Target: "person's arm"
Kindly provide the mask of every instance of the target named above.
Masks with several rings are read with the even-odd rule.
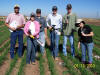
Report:
[[[50,30],[53,28],[49,25],[50,21],[50,16],[49,14],[46,20],[47,24],[47,26],[49,29]]]
[[[10,27],[9,22],[10,22],[10,18],[11,18],[9,14],[5,22],[5,24],[7,27],[13,31],[17,30],[16,29],[12,27]]]
[[[60,21],[60,25],[61,31],[63,29],[62,26],[62,17],[61,15]]]
[[[92,32],[89,33],[91,34],[86,34],[82,33],[83,36],[94,36],[94,33]]]
[[[28,21],[25,25],[24,29],[24,33],[28,36],[31,34],[28,34],[28,31],[29,27],[28,26],[29,22]]]

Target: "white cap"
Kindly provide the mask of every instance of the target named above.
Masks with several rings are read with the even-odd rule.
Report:
[[[75,23],[79,23],[84,20],[81,19],[77,19],[77,22]]]
[[[13,7],[16,8],[16,7],[20,8],[21,7],[17,4]]]

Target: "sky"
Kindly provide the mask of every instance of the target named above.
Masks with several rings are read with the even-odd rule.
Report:
[[[79,18],[80,17],[96,18],[100,18],[100,0],[0,0],[0,16],[6,16],[10,13],[14,12],[14,5],[18,4],[19,6],[20,4],[20,13],[22,13],[24,15],[29,16],[31,12],[34,12],[35,14],[36,9],[39,8],[42,10],[42,15],[45,16],[46,16],[50,13],[52,13],[52,6],[57,6],[58,8],[58,13],[62,15],[66,14],[67,13],[66,9],[66,5],[69,3],[71,3],[73,8],[72,11],[72,12],[77,14]]]

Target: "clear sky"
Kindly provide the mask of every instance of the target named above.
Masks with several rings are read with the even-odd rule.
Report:
[[[3,16],[4,14],[4,16],[6,15],[7,17],[8,14],[13,12],[13,8],[15,4],[19,4],[21,8],[20,12],[23,14],[28,16],[31,12],[35,12],[37,8],[41,8],[42,9],[42,13],[43,15],[47,15],[53,11],[51,11],[52,7],[52,6],[56,5],[58,8],[58,13],[62,14],[63,16],[66,12],[66,8],[65,10],[67,4],[70,3],[72,4],[73,8],[73,12],[74,12],[80,17],[91,17],[93,18],[100,17],[100,0],[0,0],[0,15]]]

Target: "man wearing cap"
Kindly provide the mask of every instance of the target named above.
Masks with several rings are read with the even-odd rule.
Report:
[[[45,18],[41,16],[41,9],[37,9],[36,12],[36,20],[41,24],[39,36],[39,40],[44,44],[44,46],[40,46],[40,50],[43,56],[44,54],[45,42],[45,38],[47,38],[47,26],[46,19]]]
[[[62,30],[64,35],[63,40],[63,52],[64,56],[67,56],[66,46],[67,42],[68,37],[70,42],[71,48],[71,54],[74,58],[75,54],[74,41],[74,32],[76,29],[75,24],[77,20],[77,18],[76,14],[72,13],[72,5],[70,4],[68,4],[66,10],[67,8],[67,14],[64,15],[63,20],[63,30]]]
[[[59,36],[60,34],[59,33],[62,26],[62,16],[59,14],[57,12],[58,8],[57,10],[57,6],[53,6],[52,10],[52,14],[49,14],[47,18],[47,25],[50,31],[50,35],[51,45],[51,50],[52,54],[56,61],[57,59],[58,61],[58,55],[59,47],[58,49],[59,41]]]
[[[20,58],[22,56],[23,42],[23,32],[22,28],[24,27],[25,23],[25,21],[24,16],[19,13],[20,8],[19,5],[15,5],[14,8],[14,13],[9,14],[7,18],[5,23],[6,25],[9,29],[11,33],[10,37],[11,41],[10,50],[10,55],[13,60],[14,56],[14,50],[17,38],[18,38],[19,47],[18,48],[18,54]]]

